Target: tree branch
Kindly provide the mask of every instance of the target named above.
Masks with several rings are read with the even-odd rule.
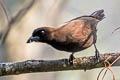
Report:
[[[6,18],[8,23],[9,23],[10,19],[11,21],[11,16],[9,14],[8,9],[5,5],[5,4],[4,0],[0,0],[0,5],[2,9],[2,11],[4,14]]]
[[[5,41],[11,29],[13,24],[15,24],[21,20],[25,15],[26,13],[27,15],[27,13],[33,6],[35,2],[35,0],[31,0],[27,6],[23,6],[23,8],[19,9],[15,16],[13,18],[12,16],[10,20],[8,17],[9,17],[8,13],[6,9],[2,4],[2,0],[1,3],[1,5],[6,16],[7,16],[7,20],[9,21],[6,29],[3,33],[3,35],[2,35],[0,44],[4,44]]]
[[[88,70],[98,68],[104,67],[104,62],[107,58],[109,62],[112,63],[116,58],[120,57],[120,53],[105,53],[107,54],[102,54],[101,53],[99,62],[95,60],[94,56],[87,57],[83,57],[77,58],[73,60],[73,66],[70,66],[68,63],[68,59],[51,60],[29,60],[21,62],[14,62],[4,63],[0,63],[0,76],[12,75],[16,75],[26,73],[41,72],[45,72],[58,71],[73,70]],[[111,66],[120,66],[120,58],[116,63]]]

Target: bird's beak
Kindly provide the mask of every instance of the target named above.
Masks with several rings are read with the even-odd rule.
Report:
[[[34,41],[37,42],[39,41],[39,37],[37,36],[35,37],[30,37],[27,41],[27,43],[30,43]]]

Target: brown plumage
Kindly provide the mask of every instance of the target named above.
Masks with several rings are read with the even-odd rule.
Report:
[[[96,52],[96,57],[98,60],[99,54],[99,53],[97,49],[95,44],[96,42],[97,37],[96,32],[97,32],[96,27],[98,22],[102,20],[104,17],[104,13],[103,15],[104,10],[100,10],[96,11],[90,15],[88,16],[84,16],[78,17],[67,22],[63,24],[56,27],[43,27],[35,29],[32,35],[33,36],[29,38],[27,42],[28,43],[33,42],[31,41],[40,42],[46,43],[50,45],[56,49],[63,51],[72,52],[72,55],[71,53],[69,60],[71,65],[72,63],[73,57],[74,59],[73,53],[76,52],[83,50],[89,47],[93,44],[94,44]]]

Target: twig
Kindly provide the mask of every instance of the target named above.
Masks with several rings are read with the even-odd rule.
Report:
[[[2,35],[1,31],[0,34],[0,40],[2,36]]]
[[[4,0],[0,0],[0,5],[6,18],[8,23],[10,22],[11,18],[11,16],[9,14],[8,9],[5,5],[5,4]]]
[[[35,2],[35,0],[31,0],[29,4],[28,5],[23,7],[22,9],[18,10],[17,14],[13,17],[12,18],[9,22],[7,26],[7,29],[5,30],[1,39],[1,43],[0,44],[4,44],[5,41],[12,27],[12,25],[16,23],[22,19],[27,12],[28,12]]]
[[[68,62],[68,59],[51,60],[29,60],[21,62],[17,62],[5,63],[0,63],[0,76],[12,75],[16,75],[26,73],[41,72],[45,72],[58,71],[77,70],[87,70],[99,68],[104,67],[104,61],[110,56],[112,57],[107,60],[111,63],[118,57],[120,56],[120,53],[105,53],[107,54],[102,54],[101,53],[99,62],[95,60],[95,57],[93,56],[87,57],[83,57],[77,58],[73,60],[73,66],[70,66]],[[120,66],[120,64],[114,64],[111,66]],[[118,61],[120,61],[119,59]]]

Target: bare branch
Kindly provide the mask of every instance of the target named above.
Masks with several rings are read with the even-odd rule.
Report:
[[[5,63],[0,63],[0,76],[12,75],[16,75],[26,73],[41,72],[46,72],[57,71],[78,70],[87,70],[99,68],[104,67],[104,61],[108,58],[109,58],[108,60],[111,64],[116,58],[120,57],[120,53],[109,53],[104,54],[101,54],[100,56],[100,60],[99,62],[95,60],[94,56],[87,57],[83,57],[74,59],[74,61],[72,62],[74,62],[73,66],[70,66],[68,63],[68,59],[52,60],[29,60],[21,62],[17,62]],[[120,62],[119,62],[120,60],[118,60],[117,63],[116,63],[113,65],[111,66],[120,66]]]
[[[6,18],[9,24],[10,19],[11,21],[11,16],[9,14],[8,9],[5,5],[4,0],[0,0],[0,5]]]
[[[5,44],[4,43],[12,27],[12,25],[16,23],[21,20],[24,16],[31,8],[35,2],[35,0],[31,0],[29,4],[28,5],[23,7],[22,9],[18,10],[17,14],[13,17],[12,18],[9,22],[7,26],[7,29],[5,30],[1,39],[1,44]]]

